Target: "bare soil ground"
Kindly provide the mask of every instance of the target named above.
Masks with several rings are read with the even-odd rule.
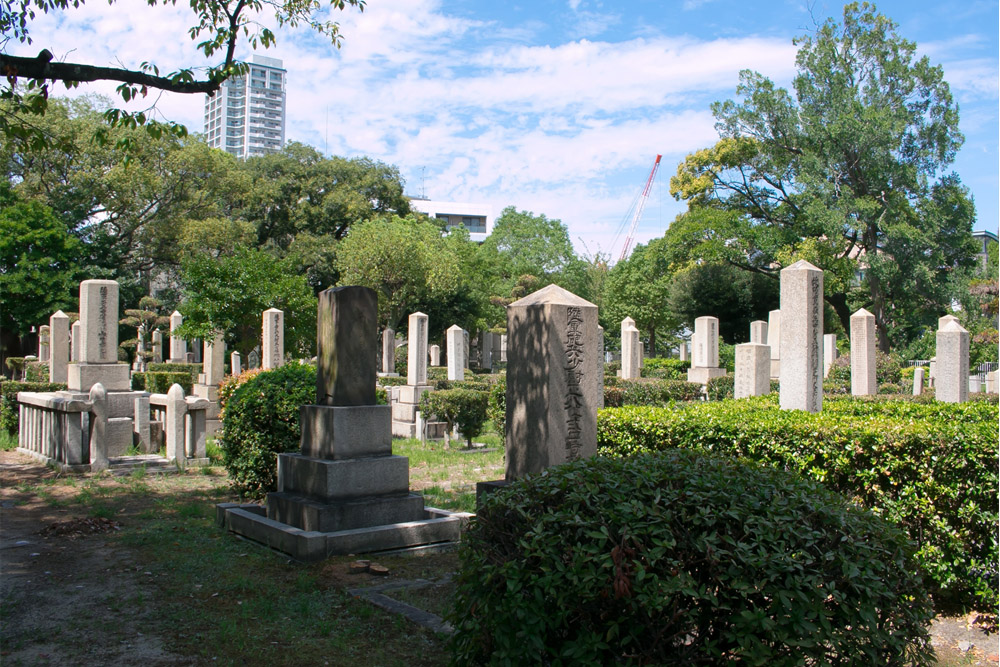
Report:
[[[148,516],[151,501],[149,495],[119,494],[112,513],[99,501],[81,502],[85,480],[65,477],[15,452],[0,452],[0,664],[9,665],[140,665],[145,666],[210,664],[203,654],[192,653],[190,640],[181,641],[192,629],[167,625],[157,603],[158,579],[177,576],[167,568],[150,568],[136,559],[136,554],[114,537]],[[971,617],[937,618],[931,630],[940,665],[997,665],[998,656],[997,636],[983,634]],[[454,553],[414,559],[395,557],[380,561],[400,578],[435,578],[457,567]],[[159,495],[217,490],[225,486],[225,478],[217,475],[174,475],[144,481]],[[345,590],[377,584],[381,580],[373,575],[348,575],[349,558],[323,564],[317,569],[325,585]],[[433,664],[444,656],[437,641],[429,637],[424,664]],[[397,598],[417,607],[434,589],[399,594]],[[427,606],[428,611],[440,612],[440,599]],[[355,664],[391,664],[396,661],[361,662]],[[103,480],[101,484],[122,484],[118,480]],[[406,655],[398,663],[407,664]]]

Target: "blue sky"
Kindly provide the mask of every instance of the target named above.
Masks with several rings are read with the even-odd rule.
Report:
[[[639,243],[660,235],[685,205],[669,196],[668,181],[685,155],[716,141],[709,103],[733,97],[740,69],[754,69],[786,87],[794,75],[794,39],[827,17],[842,15],[842,4],[795,0],[749,3],[726,0],[599,2],[576,0],[491,3],[471,1],[370,0],[365,11],[334,12],[345,38],[339,52],[306,30],[278,31],[278,44],[265,54],[282,59],[289,75],[287,136],[339,156],[369,156],[400,167],[409,193],[437,199],[487,204],[498,214],[507,204],[564,221],[579,252],[618,255],[623,238],[615,238],[658,153],[664,158],[636,236]],[[998,152],[999,13],[997,1],[943,2],[918,1],[878,2],[878,9],[899,23],[899,32],[943,68],[959,106],[966,142],[952,167],[974,194],[978,213],[977,229],[996,230],[1000,218]],[[185,33],[192,21],[186,4],[150,9],[143,3],[95,3],[79,9],[43,16],[31,28],[36,43],[9,50],[30,55],[45,46],[65,60],[135,67],[144,60],[156,61],[162,71],[182,65],[206,65]],[[160,114],[202,131],[203,96],[160,95],[155,101]],[[113,92],[113,86],[93,86],[87,91]]]

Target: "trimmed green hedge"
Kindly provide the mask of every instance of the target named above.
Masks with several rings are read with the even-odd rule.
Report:
[[[191,379],[190,381],[192,386],[196,383],[199,375],[203,373],[203,365],[199,363],[149,363],[146,368],[147,372],[180,373],[188,373]]]
[[[132,373],[131,384],[132,389],[138,391],[145,391],[156,394],[165,394],[174,383],[179,384],[183,388],[185,395],[191,395],[194,383],[189,372],[154,372],[148,371],[144,373],[138,372]]]
[[[978,401],[961,404],[825,398],[821,414],[779,410],[776,395],[752,399],[674,406],[670,409],[641,407],[601,410],[598,417],[598,452],[619,457],[682,448],[712,451],[802,473],[851,498],[904,528],[918,546],[917,556],[928,584],[939,603],[995,613],[998,599],[997,584],[998,560],[997,528],[998,466],[997,435],[998,409],[995,402]]]
[[[491,495],[472,520],[460,547],[461,564],[450,620],[456,631],[451,642],[454,664],[538,665],[893,664],[929,664],[932,655],[927,628],[933,608],[913,561],[912,549],[902,531],[816,483],[793,474],[695,452],[678,450],[626,460],[591,458],[548,469]]]
[[[464,388],[455,388],[423,393],[419,404],[421,412],[426,415],[434,415],[436,419],[447,423],[449,431],[456,426],[466,439],[468,447],[472,447],[472,439],[480,434],[487,419],[489,391]]]
[[[700,384],[677,380],[650,379],[626,380],[617,379],[606,383],[604,390],[604,407],[620,407],[624,405],[656,405],[661,406],[674,401],[693,401],[700,397],[702,388]]]
[[[641,377],[644,377],[675,380],[686,380],[686,372],[690,367],[690,361],[673,358],[648,358],[643,360],[643,366],[641,370]]]
[[[10,435],[17,435],[19,427],[19,409],[17,399],[17,394],[22,391],[31,392],[52,392],[66,390],[68,386],[64,383],[32,382],[22,382],[3,379],[0,383],[0,429],[5,429]]]

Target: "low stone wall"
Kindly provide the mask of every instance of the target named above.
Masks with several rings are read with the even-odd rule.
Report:
[[[54,393],[19,392],[17,397],[19,402],[20,424],[18,443],[19,449],[40,459],[56,463],[59,467],[80,470],[89,470],[91,461],[90,440],[90,412],[93,405],[91,401],[60,396]]]

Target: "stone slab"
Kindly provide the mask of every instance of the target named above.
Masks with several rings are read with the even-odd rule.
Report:
[[[391,434],[393,438],[413,439],[417,437],[417,424],[414,422],[392,421],[391,426]]]
[[[108,457],[118,457],[126,455],[129,449],[134,443],[134,437],[133,420],[129,418],[120,418],[109,418],[105,428],[106,452]]]
[[[414,386],[407,385],[398,387],[398,394],[396,400],[401,403],[418,404],[423,394],[429,391],[433,391],[433,387],[429,385],[418,385]]]
[[[392,405],[392,418],[394,421],[409,422],[416,422],[416,413],[419,407],[415,404],[407,403],[396,403]]]
[[[687,372],[688,382],[699,383],[705,385],[712,379],[719,377],[725,376],[727,372],[725,368],[691,367]]]
[[[374,291],[366,287],[348,286],[326,289],[318,295],[317,336],[317,404],[325,406],[371,406],[376,404],[375,385],[377,366],[377,331],[376,322],[377,298]]]
[[[332,532],[414,521],[425,518],[423,497],[417,493],[328,503],[316,501],[299,495],[272,491],[267,497],[268,518],[305,530],[313,530],[321,532]]]
[[[408,458],[400,456],[387,456],[334,461],[303,456],[299,454],[281,453],[278,457],[277,480],[277,491],[298,494],[318,501],[331,502],[374,496],[407,494],[409,490],[409,474]]]
[[[68,390],[87,392],[97,383],[101,383],[107,391],[127,391],[131,389],[131,376],[129,366],[125,364],[99,364],[73,363],[68,365],[67,382]]]
[[[381,456],[391,454],[391,407],[386,405],[346,406],[308,405],[300,408],[301,440],[301,453],[306,456],[335,460],[367,456]]]

